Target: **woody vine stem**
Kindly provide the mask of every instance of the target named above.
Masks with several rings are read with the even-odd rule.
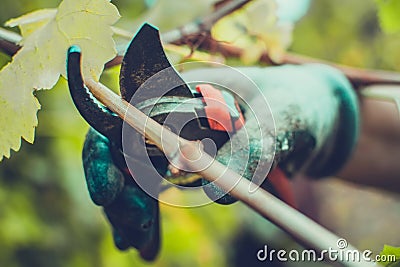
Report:
[[[179,44],[185,44],[189,41],[197,47],[215,53],[219,53],[226,57],[240,57],[243,52],[243,49],[230,44],[218,42],[218,40],[213,39],[210,33],[212,27],[217,21],[248,4],[251,0],[222,0],[214,12],[205,16],[200,19],[173,30],[163,33],[161,37],[164,43]],[[284,54],[280,62],[274,62],[266,51],[260,58],[260,62],[273,65],[290,64],[323,63],[334,67],[342,71],[357,89],[363,86],[374,84],[393,84],[400,85],[400,77],[399,73],[390,71],[356,68],[298,54],[294,53],[288,53]],[[23,38],[18,34],[0,27],[0,50],[11,56],[15,54],[20,48],[19,43]],[[117,55],[115,58],[106,64],[106,68],[121,64],[122,60],[122,55]],[[134,34],[127,32],[127,38],[131,39]]]

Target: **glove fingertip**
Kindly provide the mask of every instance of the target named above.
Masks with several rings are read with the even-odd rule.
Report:
[[[114,242],[115,245],[118,249],[123,251],[128,249],[129,248],[129,244],[122,236],[118,234],[116,230],[114,228],[113,232],[113,236]]]
[[[111,203],[121,191],[124,185],[124,177],[121,171],[116,166],[113,161],[110,149],[110,144],[106,138],[91,128],[87,135],[84,146],[82,155],[83,159],[83,165],[88,189],[92,200],[95,204],[105,206]]]
[[[85,169],[85,174],[87,182],[88,191],[93,202],[97,205],[106,206],[113,202],[114,200],[121,191],[124,185],[124,179],[123,175],[114,165],[110,164],[99,166],[98,162],[92,161]]]

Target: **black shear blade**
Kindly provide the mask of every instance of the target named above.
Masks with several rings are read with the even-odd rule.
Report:
[[[188,97],[192,98],[193,96],[189,88],[183,80],[171,65],[164,52],[161,42],[158,30],[149,24],[145,23],[138,32],[129,46],[122,62],[120,77],[120,90],[123,98],[134,105],[150,98],[159,97],[163,95]],[[146,83],[145,88],[135,95],[139,88]],[[135,94],[134,101],[130,101]]]
[[[120,142],[123,120],[110,111],[99,102],[97,100],[85,86],[83,80],[81,72],[81,53],[79,47],[73,45],[68,52],[67,69],[68,83],[72,99],[77,109],[81,115],[94,129],[114,142]]]

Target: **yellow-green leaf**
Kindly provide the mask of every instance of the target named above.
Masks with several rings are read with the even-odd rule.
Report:
[[[10,20],[6,22],[5,26],[12,27],[19,26],[21,33],[22,36],[26,37],[47,23],[52,19],[54,18],[57,12],[57,9],[42,9],[40,10],[34,11],[25,15]]]
[[[34,137],[34,130],[37,125],[36,113],[40,109],[40,105],[34,94],[35,90],[52,88],[56,83],[61,75],[66,76],[65,64],[67,48],[72,45],[78,45],[82,48],[83,60],[83,74],[98,79],[103,69],[105,63],[116,55],[115,44],[112,38],[113,32],[111,27],[119,18],[118,9],[107,0],[63,0],[56,11],[52,9],[37,11],[9,21],[8,25],[19,26],[23,37],[22,43],[23,47],[13,58],[12,62],[5,66],[0,72],[0,160],[5,156],[10,157],[10,149],[19,150],[22,136],[26,141],[33,143]]]
[[[218,41],[230,43],[245,50],[240,59],[246,64],[255,64],[263,53],[268,52],[269,56],[275,61],[279,61],[284,52],[291,43],[292,25],[287,25],[279,22],[276,15],[277,11],[277,6],[274,0],[258,0],[250,3],[242,8],[223,18],[216,23],[212,29],[212,36]]]
[[[400,265],[400,247],[393,247],[388,245],[384,245],[382,252],[380,252],[380,264],[384,266],[391,267],[399,267]]]

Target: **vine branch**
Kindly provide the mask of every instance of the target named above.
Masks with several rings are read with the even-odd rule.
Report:
[[[22,39],[22,37],[18,34],[0,27],[0,50],[4,51],[6,54],[12,56],[21,48],[18,44]]]
[[[184,44],[189,40],[195,43],[200,43],[200,48],[208,51],[221,53],[224,57],[233,57],[238,58],[244,53],[243,49],[230,44],[218,42],[211,37],[210,30],[215,23],[222,18],[241,8],[253,0],[234,0],[232,1],[222,1],[228,3],[223,3],[212,13],[200,19],[187,24],[183,26],[165,33],[161,37],[164,43],[171,43],[180,45]],[[377,84],[391,84],[400,85],[400,74],[396,72],[380,70],[367,69],[351,67],[320,59],[309,57],[303,55],[287,52],[283,57],[281,62],[275,62],[269,57],[268,53],[264,53],[260,58],[260,62],[272,65],[291,64],[322,63],[332,66],[342,71],[357,89],[366,85]],[[13,32],[0,27],[0,50],[9,55],[12,56],[21,48],[18,44],[22,37]],[[105,65],[106,68],[121,64],[123,56],[118,54],[116,57]]]

